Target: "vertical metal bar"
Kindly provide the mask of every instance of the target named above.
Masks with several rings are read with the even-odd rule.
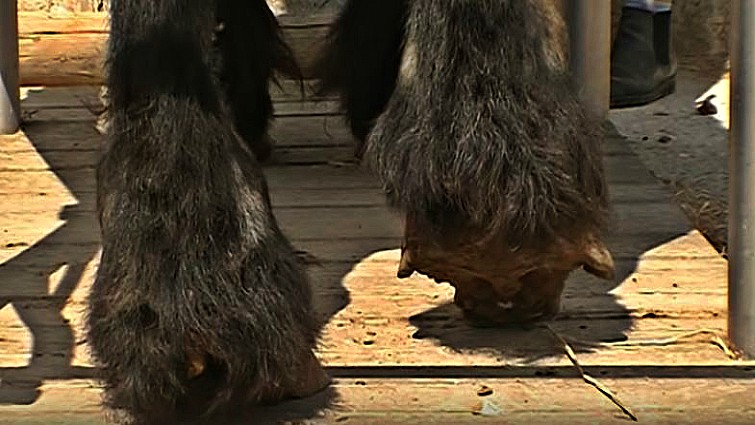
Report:
[[[733,0],[731,11],[731,39],[730,120],[729,177],[729,231],[728,334],[731,343],[748,358],[755,358],[755,118],[755,24],[755,2],[751,0]]]
[[[17,131],[20,123],[19,75],[19,63],[17,5],[16,0],[0,0],[0,134],[11,134]]]
[[[611,0],[568,0],[569,4],[566,16],[568,22],[570,45],[570,67],[579,91],[580,98],[588,108],[602,118],[606,118],[610,105],[610,64],[611,18]]]

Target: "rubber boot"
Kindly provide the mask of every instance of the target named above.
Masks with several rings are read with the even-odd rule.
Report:
[[[673,93],[675,89],[676,62],[672,52],[670,11],[657,13],[633,8],[623,7],[617,35],[613,45],[611,61],[611,108],[617,108],[646,105]]]

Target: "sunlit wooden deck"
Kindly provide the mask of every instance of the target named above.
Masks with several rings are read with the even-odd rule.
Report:
[[[275,161],[266,168],[277,218],[298,249],[308,252],[319,312],[328,319],[319,355],[336,380],[328,394],[259,412],[257,419],[304,418],[316,423],[392,424],[403,423],[613,423],[627,420],[618,408],[580,378],[557,339],[544,326],[528,330],[474,329],[467,326],[451,304],[453,289],[416,276],[404,281],[396,278],[400,229],[398,216],[388,210],[376,181],[368,172],[351,163],[352,142],[331,101],[307,104],[279,94],[273,135],[278,142]],[[549,325],[571,343],[581,364],[632,409],[642,423],[755,423],[755,364],[730,359],[715,333],[726,335],[726,263],[698,232],[692,230],[666,190],[654,180],[617,135],[606,140],[606,158],[615,211],[614,224],[609,240],[618,268],[617,280],[606,284],[578,271],[573,274],[565,294],[563,313]],[[23,132],[0,139],[0,424],[104,424],[81,327],[85,298],[98,262],[98,231],[94,213],[94,167],[102,137],[95,131],[95,116],[85,105],[97,104],[97,88],[28,89],[23,104],[27,120]],[[489,396],[477,394],[483,384],[493,390]],[[713,332],[684,336],[699,329]]]

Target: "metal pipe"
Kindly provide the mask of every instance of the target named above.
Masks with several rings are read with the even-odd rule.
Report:
[[[589,109],[602,118],[606,118],[610,107],[610,66],[611,32],[611,1],[605,0],[569,0],[566,16],[568,22],[570,46],[570,67],[579,92],[579,97]]]
[[[736,0],[732,2],[731,15],[732,21],[730,43],[731,74],[730,85],[729,205],[729,231],[728,235],[729,251],[728,296],[728,333],[730,341],[739,352],[748,358],[755,358],[755,118],[755,24],[755,3],[751,0]]]
[[[17,2],[13,0],[1,0],[0,5],[0,134],[12,134],[18,130],[20,122],[19,74],[18,22],[17,13]]]

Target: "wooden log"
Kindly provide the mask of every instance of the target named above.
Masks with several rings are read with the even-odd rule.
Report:
[[[19,16],[19,41],[21,85],[44,86],[97,85],[103,84],[103,67],[109,30],[109,22],[108,15],[103,13],[84,13],[63,17],[56,17],[37,12],[21,12]],[[309,16],[305,18],[294,16],[283,16],[279,17],[285,38],[291,46],[302,68],[305,78],[311,78],[311,65],[319,49],[319,45],[326,34],[333,17],[331,14]]]
[[[28,0],[19,3],[19,19],[22,61],[21,66],[21,85],[81,85],[100,84],[102,80],[102,56],[108,29],[107,12],[83,12],[49,16],[49,2]],[[725,68],[728,49],[726,41],[729,25],[729,2],[725,0],[713,0],[704,2],[674,2],[674,47],[683,65],[718,72]],[[326,7],[314,14],[302,15],[284,15],[279,18],[286,34],[308,75],[312,59],[317,50],[315,45],[325,33],[334,16],[335,7]],[[621,0],[612,0],[612,33],[615,34],[621,10]],[[68,11],[89,10],[83,6],[69,6],[84,0],[65,0]],[[563,10],[565,0],[550,0]],[[88,39],[78,39],[73,34],[90,34]],[[70,35],[69,42],[60,42],[60,38],[65,39]],[[44,3],[44,7],[38,7],[36,3]]]

